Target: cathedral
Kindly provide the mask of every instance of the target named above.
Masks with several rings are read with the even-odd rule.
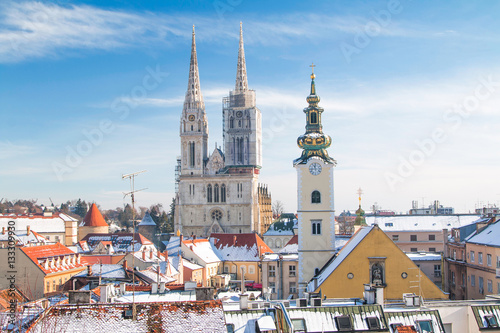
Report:
[[[193,235],[206,237],[212,233],[264,233],[272,221],[271,197],[267,187],[259,184],[258,180],[262,164],[262,136],[261,111],[257,108],[255,91],[248,88],[242,29],[240,22],[240,35],[235,88],[223,100],[222,118],[223,124],[223,150],[216,147],[210,155],[208,145],[209,132],[207,116],[201,90],[197,59],[194,26],[193,32],[188,84],[180,122],[181,155],[178,161],[176,180],[177,186],[175,201],[175,230],[187,236]]]

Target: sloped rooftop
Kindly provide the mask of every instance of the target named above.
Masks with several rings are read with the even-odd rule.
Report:
[[[133,320],[127,316],[132,304],[92,304],[83,306],[63,305],[52,307],[38,320],[32,326],[30,332],[36,333],[57,332],[111,332],[115,333],[146,332],[207,332],[226,332],[224,316],[221,302],[215,301],[195,301],[193,302],[173,302],[161,303],[157,302],[145,303],[136,303],[137,319]]]
[[[238,234],[217,234],[213,233],[210,237],[218,251],[219,251],[220,257],[223,261],[260,261],[260,255],[266,253],[273,253],[273,252],[256,233]]]
[[[107,227],[108,225],[106,222],[104,218],[98,209],[96,204],[94,203],[93,203],[84,218],[80,226],[94,227],[98,227],[102,226]]]
[[[470,224],[481,218],[481,215],[459,214],[455,214],[453,215],[406,215],[384,216],[367,216],[366,221],[367,225],[378,224],[381,230],[385,232],[392,231],[441,231],[445,229],[451,230],[451,228],[456,228]]]
[[[156,224],[152,218],[149,212],[146,212],[145,215],[141,221],[138,225],[139,226],[156,226]]]

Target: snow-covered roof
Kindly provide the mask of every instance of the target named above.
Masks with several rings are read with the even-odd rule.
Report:
[[[194,270],[203,268],[203,267],[197,264],[183,258],[182,257],[183,263],[182,261],[183,266],[191,270]]]
[[[127,277],[124,269],[121,264],[93,264],[91,267],[92,276],[100,276],[105,279],[123,279]],[[88,271],[89,270],[85,269],[74,276],[77,277],[88,277]]]
[[[276,328],[274,322],[274,314],[272,311],[270,315],[268,315],[265,310],[259,309],[261,310],[251,310],[229,311],[225,311],[224,313],[226,321],[226,324],[230,324],[234,325],[234,332],[240,333],[251,332],[257,332],[256,326],[257,321],[258,323],[259,332],[263,332],[271,330],[276,331]]]
[[[418,253],[416,252],[413,252],[405,254],[413,261],[440,261],[441,259],[441,254],[437,253],[429,252],[422,252]]]
[[[218,251],[212,243],[206,239],[198,239],[194,240],[183,241],[184,245],[188,248],[198,257],[206,263],[212,263],[221,261]]]
[[[60,305],[50,308],[32,327],[30,332],[36,333],[55,332],[109,332],[118,333],[159,331],[167,333],[174,332],[222,332],[226,331],[224,316],[221,302],[213,301],[197,301],[193,302],[153,302],[137,303],[137,315],[135,320],[124,316],[130,309],[131,303],[113,304],[67,305]],[[136,302],[139,297],[136,292]]]
[[[145,215],[141,221],[138,225],[139,226],[156,226],[156,224],[152,218],[149,212],[146,212]]]
[[[369,225],[377,224],[383,232],[397,231],[441,231],[445,229],[451,230],[452,228],[456,228],[473,223],[481,217],[480,215],[460,214],[456,214],[452,215],[406,215],[384,216],[366,216],[366,223]]]
[[[134,297],[132,292],[128,292],[125,294],[115,299],[115,302],[120,303],[127,303],[131,302],[135,296],[135,302],[147,303],[156,302],[183,302],[196,301],[196,293],[194,290],[188,291],[181,291],[176,290],[172,291],[168,291],[164,293],[159,293],[153,294],[150,292],[136,292]],[[168,289],[168,285],[164,286]]]
[[[65,222],[68,221],[77,221],[77,220],[65,214],[61,213],[55,213],[51,216],[35,215],[30,216],[28,215],[15,216],[17,215],[0,215],[0,229],[6,229],[10,226],[8,221],[14,221],[14,226],[16,230],[26,230],[29,225],[30,229],[39,233],[65,233]]]
[[[339,252],[337,257],[326,266],[320,273],[317,277],[317,284],[321,285],[326,279],[344,260],[354,249],[371,231],[374,227],[364,227],[359,229],[357,233],[351,238]],[[309,287],[313,288],[312,281],[308,287],[309,290]]]
[[[30,244],[47,244],[47,239],[31,229],[29,235],[26,230],[16,230],[12,236],[17,245],[21,245],[22,246]],[[8,238],[11,237],[8,232],[4,233],[6,234],[0,233],[0,242],[7,242],[11,239]]]
[[[385,317],[389,326],[392,324],[401,324],[404,326],[413,326],[417,327],[417,321],[431,321],[434,333],[443,333],[445,332],[438,310],[413,310],[393,309],[387,308],[383,311],[385,312]]]
[[[489,225],[482,230],[478,233],[474,233],[471,237],[467,239],[467,242],[472,243],[486,245],[491,246],[500,247],[500,223],[496,222]]]
[[[273,252],[256,233],[238,234],[217,234],[213,233],[210,238],[214,243],[218,251],[219,257],[224,261],[259,261],[261,254]]]
[[[381,329],[386,329],[383,311],[382,307],[379,305],[362,305],[360,306],[335,306],[307,307],[303,308],[299,307],[290,307],[286,309],[289,317],[293,324],[295,320],[304,320],[308,332],[327,332],[340,331],[337,326],[335,317],[341,317],[348,316],[352,326],[352,331],[369,331],[367,320],[367,318],[377,318]]]

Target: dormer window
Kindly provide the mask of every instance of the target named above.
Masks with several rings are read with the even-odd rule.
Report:
[[[351,320],[349,316],[339,316],[334,318],[338,329],[338,331],[352,331],[353,329]]]
[[[366,320],[368,327],[371,330],[376,330],[380,329],[380,323],[377,317],[367,317]]]
[[[495,316],[491,314],[489,315],[485,315],[484,318],[486,324],[488,328],[493,327],[499,327],[498,322]]]
[[[433,327],[432,322],[431,320],[421,320],[423,321],[418,321],[416,322],[418,329],[419,332],[424,332],[433,333],[434,331]]]

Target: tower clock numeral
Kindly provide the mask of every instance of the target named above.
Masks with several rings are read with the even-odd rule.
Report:
[[[312,175],[319,175],[321,173],[322,169],[321,165],[317,163],[313,163],[309,166],[309,170]]]

